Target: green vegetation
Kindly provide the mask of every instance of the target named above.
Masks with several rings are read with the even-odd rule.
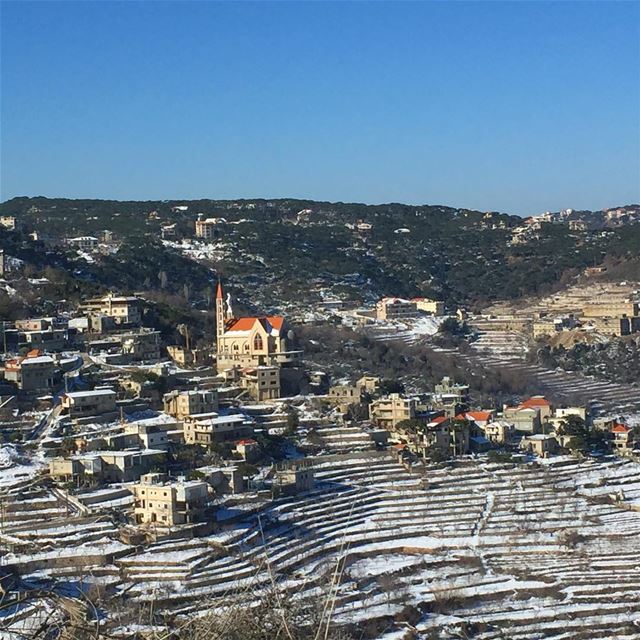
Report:
[[[357,302],[369,302],[382,295],[432,295],[443,299],[451,306],[480,306],[491,300],[550,291],[568,281],[586,267],[604,263],[613,271],[630,264],[632,272],[625,271],[626,277],[640,277],[640,224],[602,232],[576,232],[561,224],[543,224],[537,240],[524,244],[510,245],[512,229],[521,223],[520,217],[435,206],[379,205],[316,202],[301,200],[250,201],[130,202],[33,198],[18,198],[0,204],[0,215],[15,215],[22,228],[50,238],[45,250],[32,248],[25,260],[41,271],[46,265],[63,269],[82,282],[121,290],[154,291],[194,300],[202,299],[218,273],[233,283],[235,291],[255,301],[255,290],[268,290],[272,301],[318,301],[315,285],[329,288]],[[230,223],[221,225],[219,238],[226,250],[216,260],[195,262],[159,241],[161,226],[175,223],[178,237],[193,237],[196,214],[225,218]],[[88,234],[98,236],[102,230],[110,230],[122,244],[117,254],[105,256],[90,265],[60,248],[62,238]],[[4,232],[0,237],[0,245],[11,255],[25,258],[25,247],[19,255]],[[353,228],[360,220],[372,225],[370,231]],[[172,211],[175,204],[187,204],[188,211]],[[311,210],[299,225],[297,212]],[[410,233],[394,233],[402,227]]]

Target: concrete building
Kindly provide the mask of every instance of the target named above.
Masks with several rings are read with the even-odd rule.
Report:
[[[38,349],[49,352],[55,352],[63,350],[67,346],[68,336],[67,330],[63,328],[55,328],[51,327],[43,330],[21,331],[19,335],[20,343],[29,349]]]
[[[359,404],[363,398],[363,388],[356,385],[335,385],[329,388],[328,400],[338,408],[342,413],[346,413],[351,405]]]
[[[80,237],[71,238],[66,241],[69,246],[82,251],[89,252],[95,250],[98,246],[99,242],[98,238],[90,236],[78,236]]]
[[[381,378],[376,376],[370,376],[366,375],[359,378],[356,382],[356,386],[362,389],[364,392],[372,394],[378,392],[380,388],[381,382]]]
[[[185,443],[194,444],[209,445],[226,441],[232,441],[252,437],[254,433],[253,426],[244,416],[237,414],[222,416],[213,413],[209,414],[193,415],[185,418],[183,425],[183,431]]]
[[[61,405],[71,418],[79,418],[91,416],[98,416],[102,414],[113,413],[116,411],[116,392],[110,389],[94,389],[94,390],[70,392],[64,394],[61,398]]]
[[[188,349],[184,347],[176,345],[171,345],[166,348],[169,356],[174,362],[182,367],[189,367],[194,366],[196,367],[205,366],[211,362],[211,355],[209,350],[196,348],[192,349]]]
[[[166,455],[165,451],[150,449],[142,451],[129,450],[121,451],[92,451],[74,455],[67,458],[53,458],[49,464],[49,473],[55,480],[73,481],[91,478],[100,482],[127,482],[137,480],[142,474],[146,473],[154,467],[164,465]]]
[[[222,218],[204,218],[203,214],[198,214],[198,217],[195,223],[195,231],[196,237],[206,240],[214,240],[219,236],[221,224],[222,225],[226,224],[226,219]]]
[[[379,399],[372,402],[369,406],[369,412],[370,420],[378,426],[388,429],[392,429],[401,421],[415,418],[417,402],[415,398],[406,398],[397,393],[393,393],[388,396]]]
[[[110,293],[102,297],[93,299],[84,303],[79,307],[82,311],[90,313],[97,313],[112,319],[116,325],[139,326],[142,320],[142,301],[138,298],[134,296],[121,296]]]
[[[469,386],[467,385],[455,383],[450,377],[446,376],[442,378],[441,383],[434,385],[434,397],[436,400],[445,397],[450,401],[452,401],[458,404],[463,404],[467,402],[469,398]]]
[[[256,367],[251,367],[240,370],[239,381],[241,387],[246,389],[251,398],[257,401],[262,401],[279,398],[281,394],[280,367],[274,366],[258,366]]]
[[[436,300],[424,297],[411,298],[411,302],[415,304],[417,310],[436,316],[442,316],[445,312],[444,301]]]
[[[490,442],[497,444],[507,444],[511,442],[515,431],[514,425],[505,421],[492,421],[480,427],[486,439]]]
[[[595,331],[604,335],[618,337],[629,335],[640,331],[640,317],[636,316],[630,317],[600,317],[590,318],[588,326],[592,327]]]
[[[311,491],[315,488],[314,471],[310,461],[299,460],[301,461],[289,461],[280,463],[275,467],[274,484],[280,488],[284,493],[298,493]]]
[[[503,412],[503,416],[504,420],[512,424],[517,431],[533,434],[539,433],[541,429],[541,421],[539,408],[528,408],[520,406],[515,407],[504,407]]]
[[[15,383],[20,390],[25,391],[50,390],[53,386],[55,369],[54,360],[50,356],[44,355],[38,350],[34,350],[29,352],[26,356],[12,359],[6,361],[4,367],[4,376],[7,381]]]
[[[520,448],[541,457],[547,457],[556,453],[559,447],[557,440],[554,436],[546,434],[534,434],[523,437],[520,443]]]
[[[632,300],[627,300],[623,301],[614,301],[594,302],[584,305],[582,309],[582,315],[588,318],[619,317],[635,317],[640,315],[640,303]]]
[[[218,494],[225,494],[230,493],[234,494],[241,493],[244,489],[244,480],[241,471],[238,467],[234,466],[217,467],[211,466],[198,467],[197,471],[203,474],[203,478],[214,490]]]
[[[615,450],[620,453],[625,454],[631,451],[634,445],[633,432],[631,428],[621,423],[616,423],[611,428],[610,432],[613,438],[612,445]]]
[[[130,360],[133,361],[154,362],[160,360],[161,350],[161,346],[160,331],[153,330],[148,328],[141,328],[133,332],[124,334],[120,337],[122,354]]]
[[[165,423],[155,424],[142,421],[127,423],[124,426],[124,434],[132,440],[132,446],[140,447],[146,449],[150,449],[167,450],[169,446],[169,431],[177,431],[179,427],[178,423]]]
[[[417,307],[415,302],[399,298],[385,297],[380,300],[376,305],[376,318],[379,320],[399,320],[413,318],[417,317]]]
[[[137,524],[152,524],[168,527],[202,521],[208,502],[209,485],[205,482],[180,480],[172,482],[167,481],[165,474],[153,473],[141,476],[140,482],[132,487],[135,503],[134,515]]]
[[[218,394],[216,390],[197,390],[181,391],[175,390],[168,393],[163,397],[164,412],[178,419],[180,419],[198,414],[210,414],[218,410]]]

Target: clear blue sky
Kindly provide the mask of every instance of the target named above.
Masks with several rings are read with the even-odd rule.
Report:
[[[1,200],[18,195],[144,199],[259,197],[305,197],[326,200],[444,204],[527,214],[563,208],[598,208],[640,201],[640,4],[636,2],[515,2],[284,2],[2,2],[2,135]]]

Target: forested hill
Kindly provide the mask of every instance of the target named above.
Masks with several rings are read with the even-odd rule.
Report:
[[[71,271],[75,281],[122,291],[157,291],[198,301],[221,273],[242,299],[273,308],[292,301],[311,303],[320,299],[320,291],[354,301],[369,302],[382,295],[443,297],[449,305],[479,306],[490,300],[518,297],[551,288],[582,273],[586,267],[606,264],[610,273],[640,279],[640,224],[624,220],[606,228],[581,228],[560,219],[529,226],[520,217],[439,206],[414,206],[399,204],[371,205],[290,200],[160,201],[131,202],[32,198],[17,198],[0,204],[0,215],[17,217],[18,232],[0,232],[0,248],[41,270],[50,259],[54,268]],[[100,236],[104,230],[112,231],[117,252],[88,259],[69,249],[64,240],[83,235]],[[215,241],[199,250],[193,236],[197,215],[220,218]],[[162,228],[175,224],[175,235],[161,239]],[[27,233],[38,231],[39,247],[30,246]],[[580,212],[588,221],[590,212]]]

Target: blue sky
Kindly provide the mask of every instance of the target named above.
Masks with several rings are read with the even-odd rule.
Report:
[[[0,199],[26,195],[128,199],[267,197],[304,197],[334,201],[430,203],[527,214],[563,208],[598,208],[640,201],[640,4],[636,2],[111,2],[2,2],[2,126]]]

